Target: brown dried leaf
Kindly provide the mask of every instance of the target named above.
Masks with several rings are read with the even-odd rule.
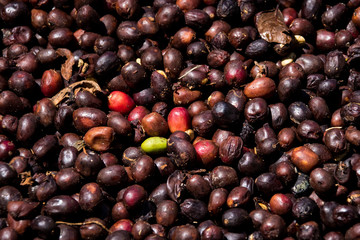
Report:
[[[68,81],[71,78],[72,74],[72,70],[74,63],[75,65],[75,60],[71,51],[67,49],[63,48],[59,48],[56,52],[57,54],[63,57],[65,56],[67,59],[64,64],[61,65],[61,74],[64,79]]]
[[[291,43],[293,39],[290,32],[288,27],[284,22],[283,16],[279,8],[274,10],[264,11],[257,14],[255,20],[258,31],[261,37],[268,42],[277,43],[286,45]]]
[[[66,99],[70,98],[71,96],[75,96],[78,91],[82,90],[86,90],[93,94],[97,92],[101,92],[101,89],[99,85],[93,80],[81,80],[83,81],[76,82],[63,89],[50,99],[56,106],[60,103]]]

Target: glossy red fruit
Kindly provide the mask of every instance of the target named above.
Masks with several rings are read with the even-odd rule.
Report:
[[[41,92],[47,97],[51,97],[53,96],[63,88],[63,81],[61,77],[60,73],[54,70],[45,70],[43,74],[41,80]]]
[[[214,164],[216,159],[217,159],[219,153],[219,149],[218,146],[215,145],[215,143],[209,140],[201,140],[194,145],[194,147],[196,151],[197,158],[200,162],[206,166],[210,166]]]
[[[135,106],[135,104],[133,100],[130,96],[123,92],[119,91],[113,91],[108,97],[108,106],[110,110],[114,111],[119,112],[124,115],[129,113]]]
[[[191,126],[191,119],[189,114],[186,108],[182,107],[174,107],[170,112],[168,116],[168,124],[169,128],[172,133],[176,131],[184,131],[188,130]]]

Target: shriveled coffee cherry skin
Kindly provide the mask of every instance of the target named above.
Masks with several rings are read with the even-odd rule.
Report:
[[[279,193],[278,194],[274,194],[270,200],[270,202],[269,202],[271,210],[274,214],[283,215],[287,213],[291,210],[292,206],[292,202],[290,198],[289,199],[286,195]]]
[[[185,168],[193,165],[196,161],[197,156],[196,155],[196,151],[193,145],[188,141],[184,139],[177,138],[171,139],[171,137],[168,141],[168,156],[174,161],[177,166],[181,168]]]
[[[231,186],[238,184],[238,178],[235,169],[231,167],[227,166],[218,166],[213,169],[210,175],[211,180],[211,184],[216,188],[219,188]]]
[[[201,236],[201,238],[205,240],[206,239],[215,239],[213,240],[223,239],[223,233],[220,227],[216,226],[217,225],[214,225],[210,226],[204,230]]]
[[[209,195],[211,191],[211,187],[210,185],[202,176],[198,175],[193,175],[192,177],[187,180],[186,185],[187,190],[197,199],[206,199]]]
[[[299,147],[295,149],[294,149],[292,153],[291,159],[294,164],[302,171],[305,172],[309,172],[319,163],[319,159],[318,155],[308,148],[306,147]]]
[[[71,168],[64,168],[59,171],[55,178],[56,182],[56,183],[61,190],[66,191],[71,191],[76,189],[79,187],[80,183],[81,176],[75,169]]]
[[[243,209],[241,208],[232,208],[230,209],[225,211],[222,216],[222,223],[224,227],[231,229],[235,229],[244,225],[249,219],[248,213]]]
[[[127,188],[126,189],[123,196],[123,201],[124,203],[127,207],[129,209],[139,206],[142,201],[146,198],[147,194],[145,190],[142,186],[138,185],[132,185]]]
[[[127,120],[121,113],[117,112],[112,112],[107,115],[107,126],[111,127],[113,129],[114,133],[118,135],[119,136],[128,137],[132,135],[133,133],[133,129],[132,129],[130,121]]]
[[[225,139],[219,147],[219,156],[222,162],[226,164],[231,164],[237,160],[239,158],[240,158],[242,146],[243,146],[243,142],[241,138],[237,136],[229,136],[226,140]]]
[[[198,114],[196,114],[193,118],[191,122],[192,128],[196,134],[197,134],[202,137],[206,137],[212,135],[216,127],[215,124],[214,117],[210,110],[208,110],[204,109],[203,111]]]
[[[236,187],[228,194],[227,204],[230,208],[235,207],[246,205],[250,199],[251,194],[249,190],[247,188],[243,187]]]
[[[168,130],[168,125],[166,121],[159,113],[153,112],[149,114],[145,115],[141,121],[141,123],[146,133],[150,136],[164,136],[167,134]]]
[[[301,221],[305,221],[310,220],[317,214],[318,214],[319,209],[315,202],[311,199],[307,197],[303,197],[299,198],[293,203],[292,212],[295,218]]]
[[[265,219],[260,228],[261,233],[268,239],[277,239],[283,235],[284,235],[285,229],[285,225],[286,227],[284,220],[278,215],[272,215]]]
[[[255,179],[255,183],[258,190],[261,192],[266,195],[270,195],[282,190],[283,189],[283,185],[279,178],[274,174],[269,172],[268,173],[264,173],[260,175]]]
[[[71,197],[67,195],[60,195],[54,197],[47,201],[46,205],[45,206],[45,211],[47,214],[55,219],[68,219],[72,217],[70,216],[76,213],[80,210],[80,206],[78,202],[74,199]]]
[[[139,157],[135,163],[131,165],[131,171],[133,178],[136,182],[143,182],[149,179],[154,173],[155,169],[155,165],[153,159],[147,155],[143,155]]]
[[[243,65],[243,63],[242,61],[234,60],[229,62],[225,65],[224,71],[225,79],[225,80],[228,85],[238,87],[245,83],[247,77],[247,73]]]
[[[165,200],[161,202],[160,203],[157,208],[156,215],[156,222],[164,226],[171,226],[175,222],[178,212],[178,207],[176,203],[170,200]]]
[[[124,186],[128,181],[128,177],[125,168],[122,166],[117,164],[113,164],[115,165],[108,166],[100,170],[97,176],[97,182],[100,186],[109,187],[113,187]]]
[[[239,119],[239,111],[232,105],[223,101],[216,103],[212,109],[212,113],[214,117],[215,123],[223,127],[228,127],[232,124],[235,124]]]
[[[89,150],[86,150],[86,152],[83,152],[78,155],[76,160],[75,163],[75,169],[82,175],[86,177],[95,177],[102,168],[105,167],[104,163],[100,158],[98,154],[93,151]]]
[[[113,128],[109,127],[94,127],[89,130],[88,130],[84,136],[84,140],[87,145],[92,149],[101,152],[109,150],[111,144],[114,138],[115,133],[114,132]]]
[[[85,108],[80,108],[76,109],[73,113],[73,122],[76,129],[81,132],[85,132],[92,128],[93,127],[102,126],[106,125],[107,116],[106,115],[102,110],[95,108],[83,107]]]
[[[60,73],[54,70],[48,70],[44,72],[41,81],[41,90],[45,97],[51,97],[57,93],[63,86],[63,82]]]
[[[185,199],[180,205],[181,212],[185,217],[191,221],[200,221],[204,219],[207,215],[207,207],[205,203],[205,202],[202,201],[197,199],[187,198],[189,199]]]
[[[358,223],[359,224],[355,224],[354,226],[347,230],[346,235],[345,233],[345,238],[347,239],[358,238],[360,235],[360,224]]]
[[[276,87],[275,83],[271,78],[265,77],[261,77],[263,78],[257,78],[253,81],[245,86],[244,90],[244,94],[249,98],[254,98],[258,97],[265,98],[270,98],[275,93],[275,89]]]
[[[208,140],[203,140],[198,142],[194,145],[195,151],[196,149],[197,159],[204,165],[210,167],[214,164],[219,154],[219,149],[212,141]]]
[[[209,198],[208,209],[209,213],[213,215],[217,215],[222,212],[222,210],[225,206],[227,198],[228,192],[225,188],[217,188],[212,191]]]
[[[49,127],[55,122],[53,122],[56,112],[56,107],[53,102],[49,99],[48,98],[44,98],[37,102],[37,103],[34,110],[34,114],[39,117],[39,120],[42,126],[43,125],[45,127]]]
[[[79,203],[82,210],[86,211],[90,211],[94,208],[102,201],[103,197],[103,195],[100,186],[96,183],[88,183],[81,188],[79,198]]]
[[[313,170],[312,171],[310,175],[310,184],[314,190],[320,194],[325,194],[330,192],[331,189],[332,191],[335,185],[335,180],[333,176],[327,171],[321,168],[317,168]]]
[[[266,118],[267,118],[269,111],[268,106],[266,102],[263,98],[255,98],[250,100],[246,103],[244,111],[245,119],[251,124],[258,124],[263,123]]]
[[[147,222],[142,220],[140,220],[135,223],[134,224],[131,233],[133,236],[135,240],[139,240],[144,238],[152,233],[151,225]]]
[[[346,150],[346,144],[347,144],[344,131],[340,129],[330,129],[324,133],[323,140],[324,144],[328,147],[330,151],[334,153],[338,153],[342,152]]]
[[[75,163],[78,153],[76,148],[71,146],[66,146],[68,147],[65,147],[60,151],[58,159],[58,165],[59,169],[68,168],[68,167],[72,167],[76,164]]]
[[[45,157],[49,157],[56,149],[58,142],[57,144],[57,139],[55,135],[47,135],[35,142],[32,148],[35,156],[39,159],[43,159]]]

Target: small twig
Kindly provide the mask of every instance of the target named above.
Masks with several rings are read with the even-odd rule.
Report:
[[[73,148],[74,147],[79,151],[85,147],[85,141],[83,140],[79,140],[77,141],[73,144]]]
[[[64,224],[70,226],[80,226],[92,224],[96,224],[103,228],[104,229],[108,232],[110,233],[110,230],[103,224],[97,221],[93,221],[95,220],[91,221],[81,222],[74,223],[62,221],[56,221],[56,224]]]
[[[342,129],[342,127],[340,126],[338,127],[332,127],[325,129],[324,133],[325,132],[329,131],[327,130],[336,129]]]
[[[186,173],[191,174],[196,174],[207,173],[207,170],[205,169],[198,169],[194,170],[187,170]]]
[[[179,79],[179,80],[183,78],[191,72],[197,69],[198,68],[199,68],[203,65],[198,65],[194,67],[189,70],[177,79]]]

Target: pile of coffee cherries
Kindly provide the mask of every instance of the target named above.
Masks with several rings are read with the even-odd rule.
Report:
[[[353,240],[360,238],[360,0],[53,0],[0,0],[0,186],[0,240],[81,240],[163,240],[295,240]]]

